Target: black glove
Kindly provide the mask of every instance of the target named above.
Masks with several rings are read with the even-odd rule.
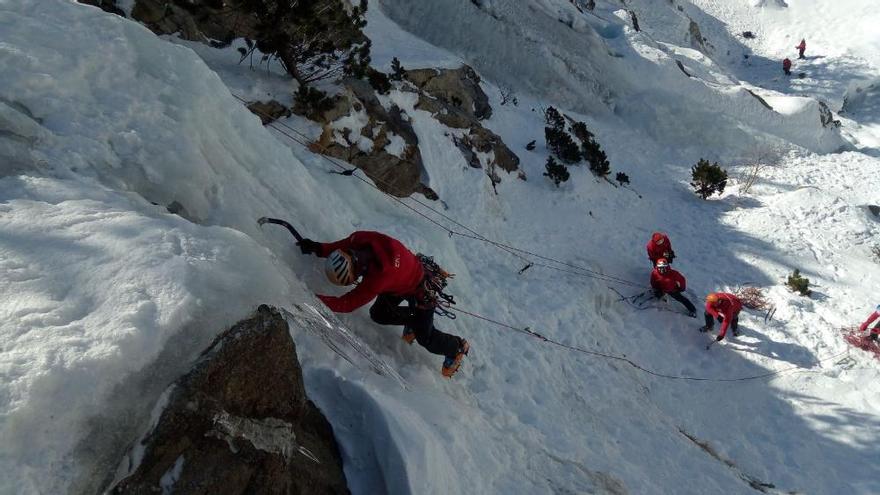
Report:
[[[715,340],[718,341],[720,341],[724,339],[724,336],[719,334],[716,338]]]
[[[296,245],[300,247],[302,254],[306,255],[309,254],[317,254],[320,248],[320,243],[319,243],[307,238],[306,238],[296,243]]]
[[[716,317],[716,319],[719,323],[723,323],[724,319],[722,315],[721,317],[720,315]]]
[[[672,263],[674,258],[676,257],[674,250],[670,250],[669,254],[667,259],[669,263]]]

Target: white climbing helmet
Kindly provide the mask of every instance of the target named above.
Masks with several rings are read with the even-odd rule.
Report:
[[[659,258],[656,263],[656,267],[659,273],[664,273],[668,270],[669,266],[669,265],[668,261],[664,258]]]
[[[345,286],[353,284],[356,278],[354,274],[353,260],[350,254],[342,250],[337,249],[330,253],[325,262],[325,274],[330,282],[336,285]]]

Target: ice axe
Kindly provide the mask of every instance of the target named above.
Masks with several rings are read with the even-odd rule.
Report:
[[[262,225],[266,223],[270,223],[280,225],[286,228],[293,236],[299,243],[304,239],[291,224],[284,220],[266,217],[262,217],[258,219],[258,224],[262,226]]]

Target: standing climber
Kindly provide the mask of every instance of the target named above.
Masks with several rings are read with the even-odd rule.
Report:
[[[868,328],[869,325],[880,317],[880,304],[877,307],[859,327],[860,332],[865,332]],[[871,332],[865,337],[870,340],[877,341],[880,334],[880,321],[871,330]]]
[[[442,290],[451,275],[444,271],[429,257],[414,254],[395,238],[376,232],[358,231],[339,241],[328,243],[319,243],[307,238],[297,242],[303,254],[313,254],[326,259],[325,272],[331,283],[341,286],[350,286],[361,280],[354,289],[341,296],[318,295],[319,299],[333,311],[343,313],[351,312],[376,298],[369,311],[373,321],[383,325],[404,325],[402,339],[410,344],[415,341],[432,353],[445,356],[441,371],[443,376],[450,377],[457,371],[470,347],[465,339],[442,332],[434,327],[433,321],[435,310],[441,299],[452,300]],[[400,306],[406,300],[407,307]]]
[[[782,63],[783,69],[785,75],[790,76],[791,74],[791,69],[792,63],[790,59],[789,58],[785,58]]]
[[[806,48],[806,44],[805,39],[802,39],[799,44],[795,48],[798,50],[799,54],[798,58],[801,59],[805,59],[804,53]]]
[[[668,263],[672,263],[675,255],[668,237],[666,234],[659,232],[653,232],[651,239],[646,246],[648,257],[654,267],[660,258],[664,258]]]
[[[705,326],[700,328],[700,332],[707,332],[712,330],[714,323],[713,319],[717,319],[722,324],[716,340],[719,341],[723,340],[729,326],[732,330],[734,336],[738,336],[738,316],[742,308],[742,303],[735,295],[728,293],[719,293],[710,293],[706,298],[705,313]]]
[[[650,281],[654,296],[660,299],[665,293],[685,306],[690,317],[696,318],[696,307],[682,294],[686,287],[686,280],[682,274],[670,267],[668,261],[664,258],[659,258],[651,274]]]

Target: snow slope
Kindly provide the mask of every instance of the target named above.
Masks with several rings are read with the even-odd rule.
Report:
[[[842,343],[837,328],[867,316],[880,269],[871,252],[878,222],[863,206],[875,198],[877,161],[868,153],[820,154],[868,134],[846,119],[842,133],[819,126],[812,99],[789,98],[786,88],[764,87],[716,51],[734,36],[717,37],[713,54],[696,50],[678,28],[650,31],[651,19],[682,19],[663,2],[640,2],[643,33],[632,32],[618,2],[598,2],[598,17],[575,10],[568,1],[482,1],[484,15],[470,2],[371,2],[368,30],[380,65],[397,55],[406,67],[467,61],[481,72],[495,112],[486,124],[520,154],[527,181],[504,175],[496,196],[484,172],[469,168],[441,126],[402,92],[388,96],[408,113],[418,135],[428,178],[448,209],[442,212],[486,236],[612,276],[622,283],[535,266],[520,274],[526,260],[438,228],[358,181],[325,172],[333,166],[260,122],[232,96],[284,91],[276,75],[231,65],[221,52],[163,41],[135,23],[63,0],[0,2],[0,82],[0,312],[0,493],[94,492],[147,421],[154,401],[214,334],[260,304],[316,304],[309,291],[330,291],[315,260],[300,256],[283,229],[256,226],[255,217],[283,216],[316,240],[334,240],[356,229],[384,230],[458,274],[451,287],[463,308],[575,347],[627,358],[658,373],[722,379],[751,377],[794,367],[807,371],[739,382],[665,380],[615,360],[573,352],[465,315],[436,325],[469,338],[474,347],[462,371],[450,382],[439,377],[439,359],[398,340],[396,331],[370,323],[365,309],[343,319],[376,356],[398,368],[408,387],[346,362],[306,331],[294,330],[309,392],[335,426],[353,493],[753,493],[759,481],[782,493],[877,493],[879,363]],[[752,313],[742,319],[743,335],[707,350],[694,321],[669,311],[634,311],[609,286],[627,295],[642,291],[649,273],[643,245],[655,228],[669,232],[693,295],[748,283],[764,287],[779,309],[772,322]],[[587,122],[617,170],[630,174],[633,190],[612,187],[578,168],[558,190],[541,175],[548,150],[522,151],[524,144],[544,134],[539,109],[550,103]],[[756,146],[772,145],[778,160],[747,195],[735,179],[721,198],[702,203],[687,186],[689,167],[701,156],[722,160],[737,177]],[[787,292],[781,281],[797,267],[816,285],[811,300]],[[744,88],[761,90],[791,112],[769,113]],[[849,31],[843,9],[823,22],[828,33]],[[516,89],[520,104],[500,106],[499,85]],[[283,123],[313,135],[315,128],[294,117]],[[173,202],[183,206],[180,217],[163,208]],[[699,76],[685,77],[674,59]]]

